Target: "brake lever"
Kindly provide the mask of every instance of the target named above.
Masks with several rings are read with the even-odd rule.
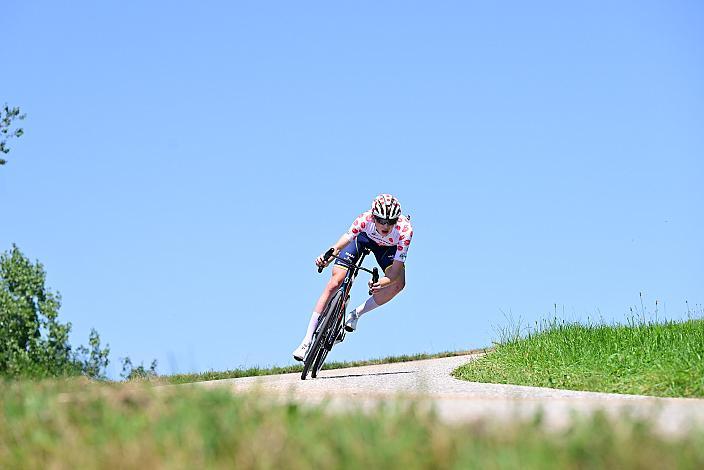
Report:
[[[324,255],[323,258],[326,262],[332,257],[334,250],[334,248],[330,248]],[[319,266],[318,269],[318,273],[320,273],[323,271],[324,267],[325,266]]]
[[[374,285],[377,281],[378,283],[379,277],[378,268],[376,267],[373,268],[372,277],[372,282]],[[372,289],[370,287],[369,291],[369,295],[373,295]]]

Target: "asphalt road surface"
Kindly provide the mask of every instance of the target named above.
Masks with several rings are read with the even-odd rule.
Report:
[[[235,392],[257,391],[275,399],[310,404],[326,403],[331,410],[361,409],[368,410],[391,400],[411,400],[417,404],[434,408],[440,418],[449,423],[514,421],[521,419],[532,419],[538,411],[542,412],[543,423],[549,428],[559,430],[570,422],[571,414],[587,415],[601,409],[616,419],[624,413],[650,418],[657,430],[665,434],[679,434],[688,432],[694,424],[704,428],[704,399],[660,398],[643,396],[561,390],[546,388],[468,382],[456,379],[449,374],[456,368],[479,356],[471,355],[320,371],[318,378],[301,381],[299,373],[199,382],[194,385],[206,387],[229,387]]]

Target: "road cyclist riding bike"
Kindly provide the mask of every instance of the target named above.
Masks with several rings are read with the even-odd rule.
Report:
[[[345,308],[353,282],[360,270],[366,271],[372,274],[372,284],[379,280],[377,267],[371,271],[361,266],[364,258],[369,254],[369,248],[363,248],[361,255],[354,263],[350,263],[346,260],[333,254],[333,247],[324,254],[324,261],[334,258],[344,263],[347,268],[345,277],[340,287],[332,296],[327,303],[323,312],[320,316],[310,345],[303,361],[304,365],[300,379],[305,380],[309,371],[314,379],[322,366],[328,353],[335,344],[344,340],[345,332]],[[322,265],[317,271],[322,272]],[[370,288],[369,295],[373,294]]]
[[[373,200],[371,209],[363,213],[355,219],[347,232],[327,251],[314,260],[320,271],[335,260],[331,277],[318,300],[311,316],[306,334],[298,348],[293,353],[294,360],[303,361],[306,367],[303,378],[309,367],[316,358],[307,358],[312,343],[321,333],[318,327],[323,325],[327,313],[335,309],[337,301],[343,310],[348,299],[351,283],[359,270],[370,271],[361,267],[361,261],[366,253],[372,252],[385,275],[379,279],[373,279],[369,282],[370,296],[365,302],[349,313],[344,324],[344,329],[349,332],[355,331],[359,318],[370,311],[388,302],[398,294],[405,286],[405,261],[413,234],[410,217],[402,215],[400,204],[396,198],[389,194],[381,194]],[[322,365],[325,353],[319,361],[318,368]],[[314,366],[313,375],[318,371]]]

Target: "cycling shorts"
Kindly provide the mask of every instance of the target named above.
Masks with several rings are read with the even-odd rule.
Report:
[[[380,246],[369,238],[366,234],[362,232],[353,239],[346,247],[342,249],[338,256],[350,263],[355,263],[361,255],[364,247],[368,248],[374,255],[383,272],[392,265],[397,250],[397,246]],[[334,264],[343,268],[347,268],[347,265],[339,260],[336,260]]]

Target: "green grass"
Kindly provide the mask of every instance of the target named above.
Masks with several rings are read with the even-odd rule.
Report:
[[[302,364],[285,366],[274,366],[266,368],[255,367],[222,371],[209,371],[201,373],[162,375],[149,380],[159,383],[168,384],[176,384],[244,377],[302,372]],[[486,349],[455,351],[442,352],[433,354],[422,353],[409,355],[393,356],[368,360],[335,362],[325,362],[324,370],[344,368],[389,363],[406,362],[425,359],[449,357],[469,354],[475,352],[482,352]]]
[[[455,377],[471,381],[513,384],[580,390],[673,397],[704,397],[704,320],[694,319],[688,321],[658,323],[632,320],[628,325],[583,325],[555,320],[542,325],[537,331],[524,337],[516,335],[505,339],[491,353],[454,371]]]
[[[696,431],[676,439],[664,439],[652,433],[647,423],[628,419],[615,423],[600,415],[574,422],[562,433],[548,433],[537,423],[499,425],[491,421],[463,426],[447,426],[417,406],[385,405],[370,413],[331,413],[322,408],[280,404],[275,406],[254,395],[233,395],[227,391],[190,388],[158,390],[143,384],[97,384],[84,381],[34,383],[24,382],[0,383],[0,469],[143,468],[248,468],[277,469],[341,468],[438,469],[464,468],[491,469],[511,468],[534,469],[599,469],[702,468],[704,464],[704,432]]]

